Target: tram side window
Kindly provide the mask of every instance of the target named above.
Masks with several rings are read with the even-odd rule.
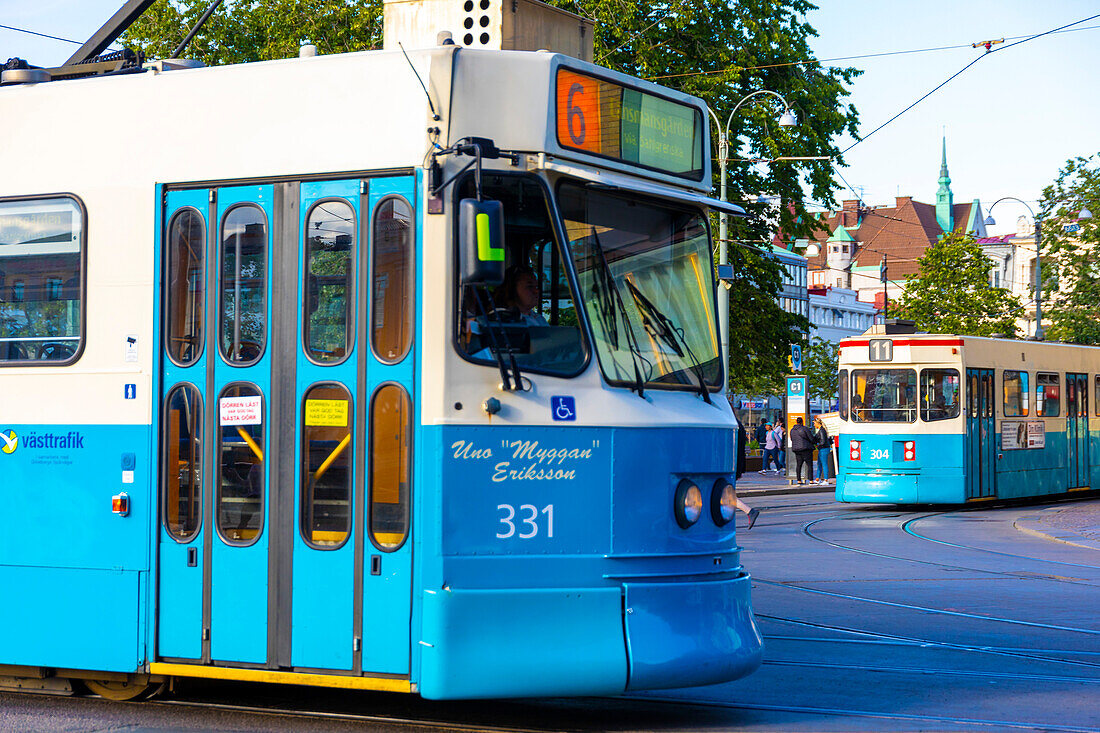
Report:
[[[1042,417],[1057,417],[1060,413],[1060,376],[1055,373],[1038,373],[1036,379],[1036,415]]]
[[[403,360],[412,346],[415,277],[412,208],[404,199],[395,196],[385,198],[377,205],[373,217],[371,247],[372,277],[371,340],[375,355],[385,363],[394,364]]]
[[[498,288],[456,288],[458,345],[461,353],[477,363],[496,365],[492,347],[494,340],[502,354],[512,353],[522,370],[569,376],[577,374],[584,365],[586,357],[576,302],[550,214],[550,207],[543,185],[534,177],[522,175],[483,174],[482,189],[484,197],[502,201],[505,219],[506,274],[504,283]],[[473,176],[469,176],[459,186],[459,199],[475,196]]]
[[[843,369],[839,371],[838,386],[838,408],[841,420],[847,420],[849,416],[849,381],[848,370]]]
[[[351,525],[352,447],[352,402],[348,389],[336,384],[316,385],[308,391],[303,402],[302,461],[300,512],[302,536],[309,545],[322,549],[334,549],[343,545],[349,534]]]
[[[1003,390],[1003,417],[1025,417],[1029,415],[1029,374],[1025,371],[1004,370],[1002,378]]]
[[[960,412],[960,402],[961,384],[958,370],[952,369],[923,369],[921,373],[921,419],[928,422],[956,418]]]
[[[267,229],[263,211],[254,205],[240,205],[231,209],[223,218],[221,244],[221,289],[219,342],[222,354],[228,362],[238,365],[250,364],[259,360],[265,349],[267,334]]]
[[[352,339],[354,315],[354,261],[357,226],[354,209],[343,200],[331,199],[318,202],[311,209],[307,217],[304,238],[306,268],[304,309],[304,343],[309,357],[316,362],[326,364],[338,363],[345,359]]]
[[[218,402],[217,489],[215,502],[218,532],[228,545],[245,545],[253,543],[259,536],[263,526],[265,477],[264,456],[264,411],[263,398],[254,386],[243,384],[231,384],[221,394]]]
[[[206,230],[202,215],[197,210],[187,207],[174,214],[168,228],[167,261],[167,278],[168,284],[167,309],[166,348],[171,359],[178,364],[187,365],[194,363],[199,357],[203,348],[204,326],[204,286],[205,280],[204,261]]]
[[[173,388],[166,401],[164,438],[166,446],[164,472],[164,503],[163,512],[165,528],[171,537],[180,542],[189,541],[196,533],[201,524],[202,510],[202,456],[203,402],[199,392],[193,385],[183,384]]]
[[[916,422],[916,404],[917,380],[916,371],[912,369],[867,369],[852,371],[850,413],[852,420],[856,422]]]
[[[70,196],[32,199],[0,200],[0,364],[36,362],[51,365],[72,361],[80,349],[83,335],[85,244],[84,209],[79,201]]]
[[[380,549],[387,552],[397,550],[404,542],[409,530],[410,481],[411,477],[410,452],[411,445],[409,396],[401,386],[391,383],[382,385],[375,393],[370,408],[369,528],[371,541]]]

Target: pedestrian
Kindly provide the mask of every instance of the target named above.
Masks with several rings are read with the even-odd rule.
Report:
[[[776,461],[777,471],[778,473],[778,460],[776,457],[776,449],[775,436],[770,424],[765,424],[765,439],[762,466],[762,470],[759,471],[760,474],[766,474],[772,461]]]
[[[832,446],[832,441],[824,424],[820,416],[814,417],[814,442],[818,450],[818,484],[825,484],[830,477],[829,462]]]
[[[783,417],[780,416],[776,419],[774,432],[776,433],[776,458],[778,466],[777,474],[785,471],[786,453],[785,455],[786,443],[786,433],[783,422]]]
[[[802,468],[804,464],[807,469],[807,478],[811,483],[813,479],[813,460],[812,456],[814,445],[814,437],[809,428],[804,425],[802,417],[798,417],[790,435],[791,445],[796,458],[796,474],[799,486],[805,483],[802,478]]]
[[[762,417],[759,422],[759,423],[754,432],[754,437],[759,448],[763,448],[766,442],[766,436],[768,429],[767,419]]]

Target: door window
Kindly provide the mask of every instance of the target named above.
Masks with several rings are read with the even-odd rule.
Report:
[[[222,355],[228,362],[241,366],[251,364],[259,360],[265,350],[267,334],[267,233],[266,220],[262,210],[255,205],[247,204],[234,207],[225,215],[222,225],[221,250],[221,294],[219,316],[219,342]]]
[[[167,265],[167,305],[166,349],[173,362],[183,366],[191,365],[200,357],[204,341],[205,247],[206,231],[204,219],[197,210],[187,207],[174,214],[168,228]]]
[[[349,535],[351,526],[352,466],[352,400],[347,388],[337,384],[316,385],[307,392],[302,406],[303,414],[300,514],[302,535],[307,544],[320,549],[335,549],[343,545]]]
[[[313,361],[325,364],[339,363],[346,358],[352,338],[354,323],[354,267],[356,232],[355,212],[347,202],[341,199],[321,200],[313,206],[307,218],[304,236],[306,269],[305,278],[305,296],[303,304],[304,341],[307,353]]]
[[[408,353],[412,344],[414,316],[414,277],[415,273],[412,218],[411,206],[402,197],[391,196],[382,200],[375,209],[373,217],[373,234],[371,243],[372,277],[371,343],[375,354],[380,361],[389,364],[399,363]]]
[[[216,503],[218,532],[228,545],[251,545],[259,536],[263,528],[265,478],[264,455],[264,408],[263,399],[258,389],[251,385],[238,383],[227,386],[219,398],[219,424],[217,454],[218,466]]]
[[[391,383],[382,385],[375,393],[370,408],[370,498],[369,519],[371,541],[380,549],[387,552],[397,550],[404,542],[409,530],[410,446],[411,437],[409,396],[402,386]]]
[[[171,537],[179,542],[186,542],[193,538],[201,525],[202,511],[202,456],[203,400],[197,388],[189,384],[181,384],[172,389],[166,401],[164,437],[166,448],[164,452],[164,500],[163,515],[165,527]]]

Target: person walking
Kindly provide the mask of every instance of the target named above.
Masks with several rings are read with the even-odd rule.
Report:
[[[776,418],[774,431],[776,435],[776,457],[778,470],[777,474],[786,470],[786,434],[783,417],[780,416]]]
[[[768,425],[765,418],[761,418],[758,425],[755,429],[754,436],[759,448],[763,448],[765,446],[768,429]]]
[[[765,439],[762,466],[762,470],[759,471],[760,474],[766,474],[772,461],[776,461],[776,472],[778,472],[778,460],[776,457],[776,448],[775,435],[770,425],[765,424]]]
[[[825,484],[830,477],[829,464],[829,460],[832,448],[832,440],[820,416],[816,416],[813,423],[814,427],[814,442],[818,450],[818,479],[816,483],[821,484]]]
[[[796,475],[799,486],[805,483],[802,478],[802,468],[804,464],[807,469],[807,480],[813,481],[813,461],[812,456],[814,445],[814,437],[809,428],[804,425],[802,417],[798,417],[790,435],[791,445],[796,458]]]

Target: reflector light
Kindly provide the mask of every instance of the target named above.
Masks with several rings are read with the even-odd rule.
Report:
[[[850,456],[851,460],[856,461],[861,460],[861,441],[850,441]]]
[[[129,495],[125,493],[121,493],[112,497],[112,512],[120,516],[128,516],[130,509]]]
[[[904,444],[904,460],[909,461],[915,460],[915,441],[906,441]]]

